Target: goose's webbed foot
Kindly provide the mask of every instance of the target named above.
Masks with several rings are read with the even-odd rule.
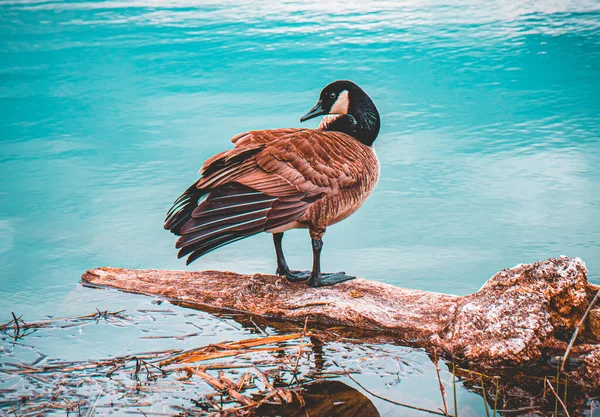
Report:
[[[355,279],[356,277],[348,275],[344,272],[338,272],[334,273],[322,273],[316,276],[311,276],[307,283],[310,286],[314,287],[329,286],[333,285],[350,280]]]
[[[284,276],[288,281],[293,282],[304,282],[308,280],[311,274],[311,271],[301,271],[293,270],[278,268],[276,274],[280,276]]]

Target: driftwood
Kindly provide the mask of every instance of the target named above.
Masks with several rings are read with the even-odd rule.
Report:
[[[357,279],[329,287],[311,288],[301,283],[290,283],[281,277],[260,274],[242,275],[230,272],[210,271],[199,272],[102,268],[87,271],[82,277],[84,284],[99,287],[109,287],[129,292],[157,296],[202,307],[230,309],[280,320],[304,321],[307,316],[314,323],[380,331],[395,335],[397,339],[426,347],[464,363],[487,367],[530,365],[555,356],[562,356],[568,349],[571,338],[580,323],[575,343],[569,351],[570,358],[578,357],[582,365],[570,373],[570,380],[587,385],[600,385],[600,353],[597,306],[588,310],[588,316],[583,317],[600,287],[588,283],[585,263],[578,258],[562,257],[502,270],[488,280],[478,292],[463,297],[406,289],[363,279]]]

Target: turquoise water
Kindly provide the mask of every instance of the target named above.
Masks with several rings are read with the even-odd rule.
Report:
[[[9,320],[11,311],[26,313],[25,318],[90,313],[95,307],[135,309],[150,302],[146,298],[81,288],[80,273],[95,266],[184,269],[184,262],[176,259],[173,236],[161,229],[164,215],[173,200],[196,178],[196,171],[207,157],[230,146],[229,138],[244,130],[299,126],[299,119],[314,103],[322,86],[335,79],[351,79],[364,88],[379,108],[383,129],[375,144],[383,168],[376,192],[352,218],[330,228],[324,238],[323,267],[406,287],[460,294],[474,292],[499,269],[559,255],[578,256],[588,263],[591,282],[600,282],[600,4],[594,1],[514,2],[378,2],[368,6],[346,2],[214,2],[128,0],[109,2],[0,1],[0,258],[0,320]],[[215,251],[193,264],[189,269],[226,269],[241,272],[274,272],[275,262],[270,235],[261,235]],[[116,353],[107,329],[90,340],[73,337],[43,342],[54,356]],[[311,253],[306,231],[286,233],[285,251],[292,268],[309,268]],[[134,328],[117,333],[131,349],[148,347]],[[202,345],[226,336],[194,340]]]

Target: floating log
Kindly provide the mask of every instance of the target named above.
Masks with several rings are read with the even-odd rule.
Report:
[[[561,257],[505,269],[493,276],[474,294],[457,296],[407,289],[363,279],[355,279],[331,287],[311,288],[302,283],[291,283],[281,277],[261,274],[243,275],[231,272],[211,271],[192,272],[188,271],[136,270],[117,268],[99,268],[87,271],[82,277],[84,285],[114,288],[128,292],[157,296],[202,307],[234,310],[275,319],[303,322],[307,316],[312,323],[357,328],[393,334],[395,338],[437,351],[457,361],[481,367],[516,366],[530,365],[567,351],[571,337],[579,325],[576,342],[570,350],[570,357],[578,357],[582,365],[571,373],[573,380],[581,379],[582,383],[600,385],[600,349],[596,310],[589,308],[600,287],[588,282],[586,264],[579,258]]]

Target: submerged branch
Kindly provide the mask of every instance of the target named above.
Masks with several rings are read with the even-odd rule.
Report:
[[[588,306],[588,307],[575,328],[575,329],[571,338],[568,346],[564,354],[560,367],[560,371],[563,372],[566,363],[570,352],[576,340],[580,330],[585,321],[596,302],[600,294],[600,288],[596,293],[594,297]]]
[[[0,332],[7,332],[13,329],[13,337],[16,340],[25,336],[40,328],[58,327],[63,328],[83,325],[92,322],[98,323],[101,319],[106,320],[114,319],[123,320],[130,320],[123,314],[126,310],[121,310],[113,312],[107,310],[101,311],[96,308],[96,312],[86,315],[67,317],[61,317],[31,322],[26,322],[22,319],[22,315],[17,317],[14,312],[11,312],[13,320],[0,325]],[[28,329],[33,329],[32,332],[26,333]]]

